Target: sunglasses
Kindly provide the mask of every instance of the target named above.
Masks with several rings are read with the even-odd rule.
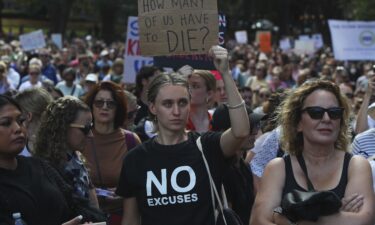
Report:
[[[71,125],[70,123],[70,127],[75,128],[77,128],[81,130],[84,134],[84,135],[88,135],[88,133],[92,130],[93,126],[93,123],[88,124],[84,125],[72,123]]]
[[[115,101],[111,100],[95,100],[93,103],[95,107],[100,108],[102,108],[104,105],[105,103],[108,109],[112,109],[116,107],[116,105],[117,105]]]
[[[311,119],[317,120],[321,120],[326,112],[327,112],[330,118],[330,119],[334,120],[341,119],[343,115],[344,109],[344,108],[339,107],[323,108],[318,106],[314,106],[312,107],[307,107],[301,111],[303,112],[307,112]]]

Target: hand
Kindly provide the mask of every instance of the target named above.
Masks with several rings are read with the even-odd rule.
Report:
[[[356,193],[355,194],[345,197],[342,200],[342,205],[341,210],[347,212],[358,212],[361,208],[364,202],[364,198],[363,195],[360,195]]]
[[[186,77],[192,74],[194,69],[189,65],[185,65],[183,66],[177,70],[177,72],[185,77],[186,75]]]
[[[278,213],[274,213],[273,216],[273,222],[278,225],[289,225],[291,224],[288,218],[283,215]]]
[[[369,72],[368,77],[368,84],[366,92],[371,95],[372,95],[375,89],[375,76],[374,72]]]
[[[213,57],[213,61],[216,69],[220,72],[222,76],[226,74],[230,74],[229,71],[229,70],[228,51],[224,48],[217,45],[210,48],[209,55]]]

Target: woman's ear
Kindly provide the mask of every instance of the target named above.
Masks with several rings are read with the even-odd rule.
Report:
[[[31,122],[32,118],[33,118],[33,114],[31,112],[27,112],[26,116],[27,118],[27,122]]]
[[[148,106],[150,112],[154,115],[156,115],[156,111],[155,104],[153,103],[149,103]]]

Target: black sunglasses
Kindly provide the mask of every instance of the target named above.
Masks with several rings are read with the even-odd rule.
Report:
[[[311,118],[311,119],[318,120],[322,119],[325,113],[326,111],[331,119],[334,120],[341,119],[343,115],[344,109],[344,108],[339,107],[323,108],[318,106],[314,106],[312,107],[307,107],[301,111],[303,112],[307,112]]]
[[[115,101],[111,100],[94,100],[93,105],[94,103],[94,106],[98,108],[102,108],[104,105],[105,103],[107,107],[107,108],[111,109],[115,108],[117,104],[116,103]]]
[[[71,125],[70,123],[70,127],[75,128],[77,128],[81,130],[84,134],[85,135],[86,135],[91,131],[93,127],[93,123],[88,124],[84,125],[72,123]]]

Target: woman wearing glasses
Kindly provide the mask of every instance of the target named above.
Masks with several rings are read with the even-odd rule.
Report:
[[[95,186],[98,188],[97,191],[100,207],[104,211],[112,214],[112,221],[117,220],[119,225],[119,216],[122,211],[122,199],[114,194],[114,189],[117,185],[123,160],[128,151],[140,143],[138,136],[132,132],[121,128],[126,120],[127,112],[127,105],[125,93],[120,86],[110,81],[106,81],[99,84],[86,96],[85,101],[92,111],[94,124],[93,137],[88,139],[88,142],[83,152],[83,154],[87,159],[91,177]]]
[[[252,212],[251,224],[291,224],[286,217],[280,214],[279,206],[284,195],[295,189],[302,191],[308,191],[307,179],[298,162],[297,157],[304,161],[307,169],[308,178],[317,191],[329,190],[335,192],[342,201],[343,205],[339,212],[332,215],[321,217],[317,222],[297,221],[298,224],[374,224],[374,196],[372,188],[372,179],[370,165],[363,157],[351,156],[348,152],[349,139],[348,134],[348,121],[350,110],[346,99],[340,92],[338,86],[328,81],[319,80],[306,83],[289,95],[282,106],[280,114],[280,124],[284,131],[281,138],[282,147],[290,155],[272,160],[266,167]]]
[[[90,108],[84,103],[75,97],[66,96],[51,103],[46,110],[42,117],[40,126],[37,135],[37,139],[34,148],[35,152],[35,156],[45,159],[58,170],[63,177],[74,187],[73,195],[89,200],[90,205],[98,208],[98,204],[94,188],[89,178],[87,170],[81,158],[80,152],[82,152],[86,143],[86,137],[92,136],[91,127],[92,129],[92,117]]]

